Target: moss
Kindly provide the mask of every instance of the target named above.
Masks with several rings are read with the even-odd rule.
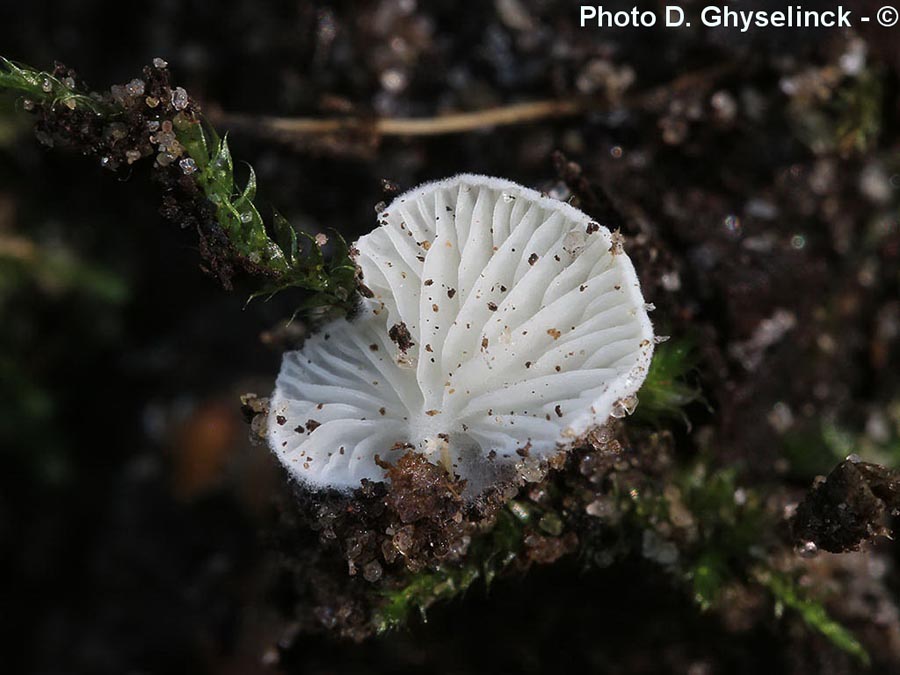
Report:
[[[251,297],[268,296],[287,289],[300,289],[307,294],[296,311],[353,310],[357,301],[357,270],[348,246],[339,234],[332,235],[327,259],[324,252],[325,238],[296,231],[277,211],[267,227],[255,205],[257,182],[252,167],[242,189],[236,185],[233,160],[227,143],[203,119],[196,104],[184,90],[171,84],[169,70],[163,62],[144,68],[143,77],[104,93],[88,91],[75,72],[58,63],[52,72],[41,71],[0,58],[0,89],[23,95],[23,107],[36,115],[35,133],[46,146],[60,145],[100,159],[102,166],[114,170],[155,155],[154,174],[164,191],[162,214],[184,228],[196,229],[200,237],[200,251],[205,261],[204,269],[219,279],[226,288],[231,288],[233,276],[239,269],[255,280]]]
[[[248,177],[243,188],[237,188],[234,172],[234,164],[226,138],[220,138],[213,128],[200,121],[182,117],[175,122],[177,137],[195,163],[196,171],[193,175],[205,198],[213,206],[216,220],[225,233],[232,248],[242,261],[261,272],[265,279],[252,297],[270,297],[277,292],[292,288],[300,288],[311,294],[297,309],[302,311],[326,307],[341,307],[349,312],[356,303],[357,270],[348,245],[339,233],[333,231],[330,244],[331,254],[326,260],[323,250],[327,238],[297,231],[278,211],[273,211],[271,228],[267,228],[255,203],[257,184],[255,172],[248,164]]]
[[[103,101],[79,90],[79,82],[75,73],[58,64],[52,72],[42,71],[20,64],[15,63],[0,55],[0,90],[6,89],[16,91],[28,97],[28,101],[52,108],[63,107],[71,110],[82,108],[101,115],[114,113],[113,109],[105,105]]]
[[[726,590],[743,589],[740,595],[752,596],[764,591],[779,605],[794,610],[809,628],[822,634],[838,648],[868,664],[868,656],[856,638],[843,626],[828,615],[820,601],[798,589],[788,574],[772,567],[785,546],[779,535],[779,515],[767,508],[761,490],[740,486],[734,469],[710,470],[708,459],[699,459],[687,467],[678,470],[667,480],[656,483],[644,481],[642,488],[616,492],[622,514],[620,541],[631,542],[631,555],[637,554],[654,561],[691,595],[701,612],[725,610]],[[635,533],[645,534],[640,540]]]
[[[900,402],[894,401],[885,407],[884,414],[887,430],[885,436],[877,439],[866,433],[856,432],[831,420],[815,421],[789,433],[784,440],[784,454],[790,465],[791,474],[799,480],[809,481],[818,475],[824,475],[850,455],[856,455],[862,460],[892,468],[900,468]]]
[[[790,107],[794,127],[798,137],[815,152],[822,154],[836,151],[844,156],[868,152],[875,146],[881,133],[884,115],[884,95],[883,74],[877,69],[868,69],[853,77],[839,78],[832,72],[823,72],[816,75],[816,80],[823,89],[817,96],[798,95]]]
[[[808,627],[820,633],[841,650],[856,657],[863,665],[868,666],[870,662],[869,654],[851,632],[830,617],[822,604],[806,594],[787,576],[771,572],[758,572],[755,579],[770,591],[777,604],[776,613],[780,613],[780,608],[785,607],[796,611]]]
[[[837,147],[843,154],[847,155],[853,152],[864,153],[874,147],[881,132],[884,104],[884,95],[881,73],[874,69],[864,71],[859,77],[840,88],[834,105],[837,117],[837,121],[835,130]]]
[[[701,389],[691,378],[696,368],[696,355],[689,338],[661,343],[657,346],[645,381],[638,393],[640,403],[631,419],[638,423],[659,427],[673,421],[689,422],[683,408],[694,402],[702,400]]]
[[[393,588],[383,591],[383,600],[375,612],[373,622],[376,632],[380,633],[406,625],[411,616],[417,614],[424,618],[428,608],[439,601],[458,597],[480,578],[487,585],[516,558],[523,544],[525,520],[515,514],[529,508],[518,502],[511,502],[498,515],[495,524],[489,533],[476,539],[473,543],[462,566],[442,565],[435,569],[413,575]]]

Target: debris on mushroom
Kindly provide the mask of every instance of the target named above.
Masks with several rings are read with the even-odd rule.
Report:
[[[357,240],[358,260],[371,295],[354,318],[333,320],[298,350],[286,353],[271,401],[268,428],[270,446],[291,475],[310,488],[354,489],[362,480],[383,481],[393,446],[409,448],[467,481],[467,490],[480,491],[527,461],[545,461],[572,447],[591,431],[632,408],[652,357],[653,332],[633,264],[621,251],[621,239],[573,207],[506,180],[475,175],[464,175],[424,185],[400,196],[378,214],[380,227]]]

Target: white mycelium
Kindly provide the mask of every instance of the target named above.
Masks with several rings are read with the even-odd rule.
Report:
[[[541,460],[569,447],[591,429],[605,423],[619,401],[635,393],[644,380],[653,351],[653,333],[634,268],[615,236],[577,209],[505,180],[474,175],[464,175],[427,184],[396,198],[379,216],[380,227],[356,242],[365,283],[374,293],[356,318],[335,320],[305,342],[302,350],[286,353],[271,404],[268,441],[291,474],[311,487],[356,488],[362,479],[383,480],[384,467],[412,448],[468,480],[478,490],[527,456]],[[403,351],[395,340],[405,327],[413,344]]]

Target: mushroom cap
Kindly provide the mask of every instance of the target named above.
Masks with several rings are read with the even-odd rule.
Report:
[[[408,449],[421,452],[468,481],[469,488],[479,491],[510,471],[525,455],[542,460],[571,447],[590,430],[606,423],[617,402],[633,395],[643,383],[653,352],[653,332],[633,265],[621,249],[620,238],[572,206],[503,179],[467,174],[423,185],[398,197],[379,216],[379,227],[356,242],[365,283],[374,293],[354,319],[336,319],[308,339],[300,350],[286,353],[270,404],[269,443],[290,474],[311,488],[353,489],[363,479],[384,480],[384,462],[392,463]]]

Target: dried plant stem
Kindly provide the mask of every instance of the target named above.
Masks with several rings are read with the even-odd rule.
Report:
[[[451,114],[428,118],[378,118],[370,120],[355,118],[331,118],[325,119],[270,117],[261,117],[227,114],[215,118],[217,123],[239,127],[243,130],[255,129],[260,132],[270,132],[275,135],[298,136],[330,134],[346,131],[363,131],[379,136],[434,136],[468,132],[486,128],[519,124],[546,119],[580,114],[589,107],[586,100],[559,101],[555,100],[543,100],[486,109],[472,112]]]
[[[519,103],[462,113],[456,113],[425,118],[370,118],[354,117],[332,118],[298,118],[231,114],[222,112],[208,114],[209,118],[218,126],[238,128],[243,132],[273,137],[285,141],[312,136],[332,135],[342,133],[364,133],[375,137],[406,136],[437,136],[471,132],[483,129],[515,125],[608,110],[615,106],[630,108],[654,105],[687,88],[709,86],[733,65],[727,64],[682,75],[669,83],[615,103],[605,99],[591,98],[579,98],[563,100],[550,99]]]

